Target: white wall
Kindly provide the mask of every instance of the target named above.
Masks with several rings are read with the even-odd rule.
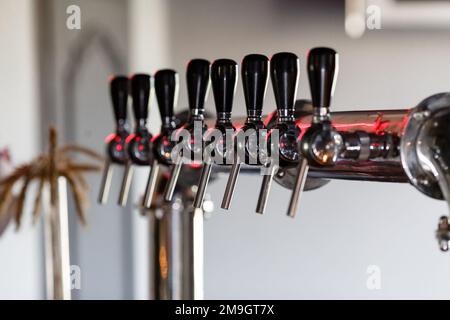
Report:
[[[1,112],[0,121],[0,148],[8,146],[12,155],[14,164],[19,164],[29,161],[36,156],[40,148],[39,131],[38,126],[39,116],[38,111],[37,62],[35,36],[34,2],[29,0],[1,0],[0,5],[0,30],[2,45],[0,52],[0,108]],[[42,269],[41,230],[39,225],[32,227],[30,206],[26,206],[22,226],[19,232],[15,232],[15,227],[12,223],[0,240],[0,299],[38,299],[43,297],[44,274]]]

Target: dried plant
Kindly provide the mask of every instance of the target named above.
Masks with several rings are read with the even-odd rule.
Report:
[[[86,224],[85,210],[87,203],[87,195],[88,185],[83,175],[83,173],[101,170],[101,166],[97,164],[76,162],[70,158],[70,154],[81,154],[91,159],[99,162],[103,161],[103,157],[90,149],[76,145],[67,145],[60,147],[57,146],[57,133],[54,128],[50,128],[49,133],[49,152],[42,154],[29,163],[18,167],[9,175],[0,180],[0,217],[4,216],[11,207],[9,203],[12,196],[13,189],[18,183],[22,183],[17,199],[17,204],[14,206],[16,226],[20,227],[23,214],[25,201],[30,184],[34,181],[38,181],[37,192],[34,200],[33,215],[33,222],[37,221],[40,215],[41,210],[42,194],[46,183],[50,186],[50,205],[57,205],[57,183],[58,177],[64,177],[72,191],[76,209],[79,219],[82,224]]]

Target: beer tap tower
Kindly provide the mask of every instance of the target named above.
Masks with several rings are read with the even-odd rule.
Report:
[[[194,161],[195,164],[196,159],[202,159],[204,142],[203,141],[203,135],[207,129],[205,122],[204,111],[204,105],[208,94],[210,81],[210,62],[203,59],[193,59],[188,63],[186,73],[186,78],[189,107],[189,118],[186,123],[182,125],[182,129],[186,130],[188,134],[187,141],[183,140],[185,148],[187,154],[180,153],[174,156],[176,160],[172,167],[171,173],[167,184],[164,191],[164,199],[171,202],[183,164],[183,158],[188,162]],[[174,141],[178,141],[183,137],[176,136]]]
[[[212,86],[217,115],[217,119],[215,126],[216,132],[220,132],[220,135],[214,135],[214,141],[210,145],[206,144],[205,148],[203,169],[200,178],[196,195],[194,201],[194,207],[201,209],[212,170],[213,162],[212,156],[216,159],[220,158],[219,164],[224,165],[230,162],[228,159],[233,152],[229,148],[229,144],[227,144],[227,133],[236,131],[231,121],[231,117],[234,95],[237,82],[237,63],[229,59],[220,59],[213,62],[211,69],[211,76]],[[207,132],[206,139],[210,140],[211,134]]]
[[[113,171],[112,164],[123,165],[127,162],[127,156],[125,142],[129,134],[127,119],[127,107],[129,87],[128,78],[124,76],[115,76],[110,81],[110,90],[116,125],[116,131],[108,136],[105,141],[106,145],[106,157],[98,201],[101,204],[105,204],[108,199],[111,182],[113,175]]]
[[[259,145],[262,144],[266,136],[264,131],[266,128],[262,120],[262,113],[263,105],[268,79],[269,60],[266,56],[258,54],[251,54],[243,58],[242,65],[242,80],[247,112],[247,116],[244,126],[238,131],[235,143],[236,152],[227,183],[221,206],[224,209],[229,209],[242,163],[249,165],[259,166],[263,165],[265,155],[261,155]]]
[[[410,109],[337,112],[329,112],[338,71],[338,55],[332,48],[318,47],[310,50],[306,63],[312,102],[295,101],[300,71],[298,58],[294,53],[284,52],[274,54],[271,59],[259,54],[247,55],[242,62],[242,78],[247,114],[245,118],[235,118],[231,123],[231,114],[237,79],[238,65],[231,59],[218,59],[211,65],[204,59],[192,59],[187,66],[186,76],[190,110],[188,119],[177,118],[173,111],[177,100],[178,76],[174,70],[160,70],[155,75],[155,89],[162,120],[161,133],[153,139],[146,126],[149,94],[151,89],[150,75],[137,74],[130,79],[136,125],[133,134],[129,135],[126,124],[127,78],[117,76],[111,82],[111,92],[116,122],[116,132],[107,138],[107,159],[98,202],[106,201],[112,174],[111,164],[125,165],[126,169],[121,191],[119,203],[125,205],[131,180],[132,165],[152,166],[141,209],[153,220],[152,236],[153,258],[153,297],[157,299],[202,299],[203,213],[210,205],[204,202],[208,181],[219,172],[230,172],[221,206],[227,210],[230,206],[239,173],[265,169],[256,209],[257,213],[264,213],[273,180],[292,192],[286,214],[295,217],[303,190],[312,190],[332,179],[409,183],[428,196],[446,200],[450,211],[450,138],[450,93],[440,93],[423,100],[418,106]],[[450,224],[446,215],[439,220],[436,236],[442,250],[448,250],[450,242]],[[262,112],[264,97],[270,74],[277,110],[265,116]],[[211,78],[217,119],[213,121],[204,117],[204,106]],[[161,174],[162,168],[171,175]]]
[[[126,140],[126,148],[128,156],[126,162],[124,175],[122,181],[118,203],[121,206],[125,206],[127,202],[129,192],[133,175],[133,165],[144,166],[150,166],[152,159],[152,136],[148,130],[147,126],[148,116],[149,100],[151,88],[151,77],[146,74],[135,74],[130,79],[132,102],[133,110],[135,118],[135,128],[134,133],[128,136]]]
[[[178,125],[177,121],[174,115],[174,110],[178,97],[178,74],[173,70],[165,69],[157,72],[154,77],[155,79],[155,90],[159,108],[162,123],[160,133],[153,140],[154,160],[150,172],[143,200],[143,207],[148,209],[151,208],[153,197],[155,191],[159,170],[159,163],[166,165],[172,165],[172,160],[171,153],[175,143],[170,139],[172,134]]]
[[[269,163],[270,168],[268,173],[263,180],[257,204],[256,212],[262,214],[264,213],[274,174],[278,166],[287,167],[295,167],[300,160],[299,139],[301,131],[295,121],[295,101],[299,78],[299,58],[293,53],[283,52],[272,55],[270,70],[277,110],[277,118],[275,126],[270,130],[268,138],[271,146],[271,150],[277,150],[279,164]],[[278,133],[278,137],[274,138],[274,133]],[[272,144],[277,143],[274,148]]]

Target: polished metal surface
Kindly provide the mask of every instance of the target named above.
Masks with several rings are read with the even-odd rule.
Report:
[[[417,153],[422,167],[434,177],[439,187],[443,198],[446,202],[450,213],[450,169],[449,171],[450,159],[448,149],[448,143],[450,140],[450,130],[447,128],[450,120],[450,107],[446,110],[442,110],[435,115],[433,121],[427,121],[424,125],[418,136]],[[437,143],[436,141],[438,133],[435,130],[443,130],[447,131],[444,143]],[[445,128],[439,128],[440,126]]]
[[[229,209],[232,199],[239,174],[241,166],[241,164],[240,159],[236,157],[235,162],[232,166],[230,172],[227,182],[224,194],[222,201],[221,208],[225,209]]]
[[[143,207],[146,208],[150,208],[153,200],[153,198],[155,191],[160,167],[157,161],[155,160],[154,159],[152,166],[150,167],[150,171],[145,191],[144,196],[143,203]]]
[[[450,183],[450,176],[448,167],[450,159],[448,152],[448,143],[450,140],[450,130],[448,130],[450,115],[450,93],[440,93],[432,96],[422,101],[417,107],[412,110],[405,129],[404,134],[401,140],[400,151],[403,168],[411,183],[422,192],[431,197],[438,199],[443,199],[445,195],[448,203],[449,199],[448,191]]]
[[[338,161],[336,165],[332,167],[317,167],[311,166],[307,176],[314,178],[348,180],[359,181],[395,182],[402,183],[408,182],[408,179],[402,167],[399,159],[391,159],[389,160],[374,160],[364,161],[342,160]]]
[[[171,201],[177,184],[182,166],[182,162],[180,159],[178,162],[172,165],[172,169],[169,180],[168,181],[165,188],[164,193],[164,199],[167,201]]]
[[[101,204],[106,204],[108,198],[111,185],[111,181],[113,173],[113,169],[111,166],[111,162],[108,158],[105,162],[100,186],[100,190],[99,194],[98,201]]]
[[[391,182],[402,183],[411,182],[423,192],[438,198],[443,189],[447,199],[450,182],[448,166],[448,154],[430,146],[435,146],[436,133],[442,134],[448,119],[450,100],[448,94],[429,98],[414,110],[387,110],[340,112],[331,113],[333,125],[347,140],[348,151],[336,160],[335,166],[309,166],[303,161],[295,167],[285,167],[271,166],[264,176],[255,212],[261,213],[265,211],[272,180],[293,191],[287,214],[292,217],[296,214],[302,190],[311,190],[321,187],[332,179]],[[201,297],[200,289],[194,289],[202,280],[202,248],[201,244],[203,215],[201,210],[208,180],[214,176],[211,172],[212,162],[204,164],[193,207],[185,198],[180,204],[175,195],[171,202],[165,205],[166,217],[158,220],[154,232],[158,254],[154,261],[158,268],[154,275],[154,280],[157,285],[157,298],[172,299]],[[232,191],[238,172],[257,174],[261,168],[257,166],[248,166],[239,162],[233,165],[221,207],[228,208],[232,198]],[[436,235],[442,250],[448,250],[450,241],[450,229],[447,217],[442,217]],[[296,123],[303,131],[308,128],[312,118],[312,113],[303,108],[296,113]],[[183,256],[178,253],[180,247],[173,241],[175,232],[183,239]],[[269,127],[275,122],[277,114],[273,113],[266,118],[266,123]],[[229,172],[230,168],[226,166],[217,166],[216,172]],[[232,121],[238,126],[244,123],[245,117]],[[181,212],[185,220],[180,219],[176,212]],[[186,185],[182,185],[183,192],[190,188]],[[429,184],[420,179],[422,176],[427,178]],[[174,216],[180,221],[175,223]],[[173,207],[177,202],[179,207]]]
[[[299,165],[297,169],[297,174],[291,196],[289,204],[288,211],[287,215],[294,218],[297,212],[300,198],[304,188],[308,172],[309,167],[306,159],[302,158]]]
[[[155,209],[150,210],[150,244],[153,249],[151,281],[151,298],[161,300],[196,300],[203,299],[203,221],[204,210],[211,210],[211,206],[197,209],[192,207],[193,194],[189,187],[175,193],[170,204],[160,196],[154,200],[158,203]]]
[[[360,160],[358,159],[338,159],[336,165],[331,167],[322,167],[310,166],[308,173],[308,179],[305,186],[305,190],[311,190],[326,183],[330,179],[337,179],[367,181],[395,182],[404,183],[408,182],[408,178],[401,164],[400,157],[393,153],[389,152],[386,157],[379,159]],[[332,112],[331,115],[334,127],[339,131],[346,133],[360,131],[368,134],[383,135],[387,133],[394,136],[401,137],[405,126],[409,117],[410,110],[407,109],[403,110],[398,109],[396,110],[378,110],[356,111]],[[296,105],[296,121],[298,126],[303,130],[309,127],[312,117],[310,106],[307,101],[299,100]],[[273,177],[276,182],[289,189],[293,188],[297,171],[295,166],[290,168],[277,168],[277,174]],[[275,112],[264,117],[265,123],[270,127],[275,123],[277,115]],[[259,173],[260,167],[242,166],[241,171],[244,173]],[[246,117],[233,119],[233,123],[238,127],[245,123]],[[228,172],[229,168],[225,166],[221,167],[217,167],[217,172]],[[214,122],[207,120],[209,126],[214,125]]]
[[[267,168],[265,168],[269,171],[268,173],[264,175],[256,207],[256,213],[264,214],[265,210],[267,204],[268,196],[269,195],[274,175],[276,170],[276,166],[271,166]]]
[[[151,240],[154,248],[153,267],[153,283],[154,287],[153,298],[157,300],[178,300],[182,299],[182,273],[180,271],[182,260],[182,254],[180,236],[180,219],[182,210],[179,201],[172,204],[165,205],[156,212],[156,217],[153,223],[153,230],[149,233],[153,236]]]
[[[119,195],[118,204],[121,206],[125,206],[127,202],[130,189],[131,185],[131,182],[133,175],[134,168],[130,161],[126,163],[125,169],[123,178]]]
[[[203,165],[202,171],[198,185],[197,192],[194,199],[194,203],[193,204],[194,208],[201,208],[202,206],[208,184],[210,179],[212,168],[212,163],[208,162]]]

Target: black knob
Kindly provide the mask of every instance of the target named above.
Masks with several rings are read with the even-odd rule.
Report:
[[[283,113],[294,112],[295,110],[295,101],[299,75],[299,59],[294,53],[282,52],[273,55],[270,62],[271,68],[271,78],[278,112],[283,111]]]
[[[118,126],[122,124],[126,121],[127,116],[127,112],[128,88],[128,78],[125,76],[113,76],[110,81],[110,91],[112,102],[115,119]]]
[[[194,59],[189,62],[187,66],[186,77],[188,94],[189,106],[192,113],[196,114],[203,111],[206,98],[209,87],[210,79],[210,62],[206,60],[202,59]]]
[[[160,70],[154,75],[154,83],[156,96],[158,104],[163,125],[172,123],[174,115],[174,107],[178,92],[178,75],[176,71],[168,69]]]
[[[301,147],[303,155],[307,158],[309,163],[315,165],[324,166],[335,165],[344,147],[343,139],[341,135],[332,125],[329,109],[334,87],[335,79],[337,75],[338,59],[337,52],[329,48],[318,47],[310,50],[308,56],[307,66],[314,112],[311,126],[303,137]]]
[[[142,125],[147,121],[148,115],[148,105],[150,93],[151,83],[150,84],[151,79],[150,75],[144,74],[136,74],[131,77],[130,81],[131,85],[131,92],[133,103],[133,109],[137,125]]]
[[[252,54],[245,56],[242,62],[242,71],[241,69],[243,87],[246,105],[248,116],[260,116],[262,111],[264,98],[267,86],[268,76],[269,61],[266,56],[258,54]]]
[[[337,76],[338,56],[337,52],[330,48],[318,47],[310,50],[308,56],[308,74],[310,85],[313,107],[318,108],[329,108],[331,99],[333,92],[335,80]]]
[[[222,118],[229,118],[231,115],[234,95],[237,81],[237,64],[235,61],[228,59],[221,59],[214,61],[211,67],[211,80],[217,115],[219,120]]]

